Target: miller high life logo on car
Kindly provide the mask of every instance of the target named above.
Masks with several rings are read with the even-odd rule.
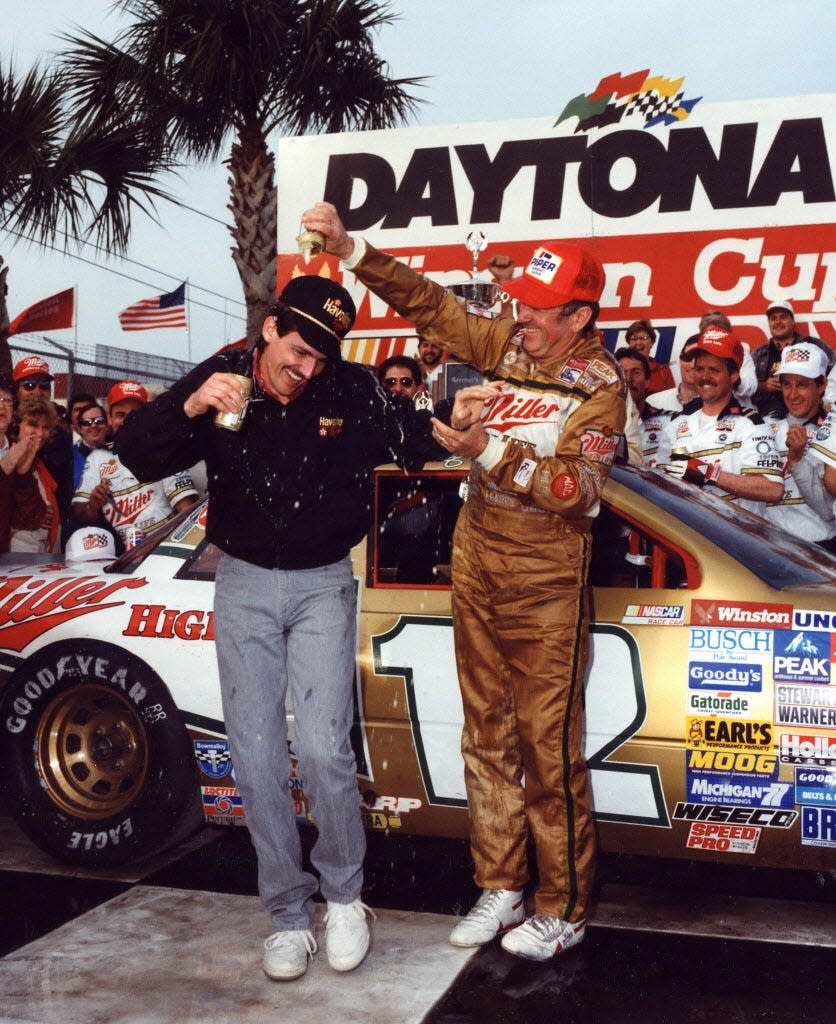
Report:
[[[132,605],[129,623],[121,635],[164,639],[199,640],[214,640],[214,612],[195,609],[184,610],[169,608],[161,605]]]
[[[691,601],[691,624],[703,626],[758,626],[762,628],[785,629],[791,625],[793,610],[791,605],[750,602],[728,602],[717,600],[695,599]]]
[[[115,580],[88,575],[70,577],[48,578],[41,576],[22,576],[0,577],[0,648],[20,652],[31,642],[50,630],[72,619],[125,604],[125,600],[111,600],[118,592],[145,587],[147,580],[132,578]]]

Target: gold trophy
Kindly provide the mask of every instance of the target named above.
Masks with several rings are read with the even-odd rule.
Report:
[[[305,229],[304,225],[300,225],[301,229],[301,233],[296,238],[298,249],[306,264],[310,263],[312,259],[320,255],[323,251],[325,247],[325,237],[321,232]]]

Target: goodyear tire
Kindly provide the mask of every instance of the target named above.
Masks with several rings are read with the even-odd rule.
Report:
[[[40,847],[66,863],[96,867],[113,867],[143,858],[159,850],[200,820],[195,758],[182,719],[163,682],[144,662],[116,645],[81,639],[45,646],[16,669],[3,688],[0,703],[0,760],[5,801],[19,826]]]

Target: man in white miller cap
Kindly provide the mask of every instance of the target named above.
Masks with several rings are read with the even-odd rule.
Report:
[[[809,455],[809,448],[826,416],[822,401],[826,378],[827,360],[820,348],[807,342],[784,347],[777,375],[787,413],[764,417],[766,422],[773,430],[784,476],[784,492],[780,501],[766,504],[766,518],[794,536],[818,543],[830,550],[835,550],[836,521],[833,498],[824,487],[824,464],[818,459]]]

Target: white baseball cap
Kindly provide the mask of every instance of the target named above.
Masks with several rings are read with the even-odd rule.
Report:
[[[780,364],[777,372],[797,375],[812,379],[827,375],[827,358],[824,352],[817,346],[807,342],[800,342],[795,344],[787,345],[782,351]]]
[[[82,562],[103,559],[112,559],[116,557],[115,543],[112,534],[102,528],[92,527],[87,527],[75,531],[68,539],[64,555],[66,561]]]
[[[795,313],[792,306],[788,300],[782,300],[771,303],[766,310],[766,315],[769,316],[774,311],[780,310],[788,312],[795,320]]]

